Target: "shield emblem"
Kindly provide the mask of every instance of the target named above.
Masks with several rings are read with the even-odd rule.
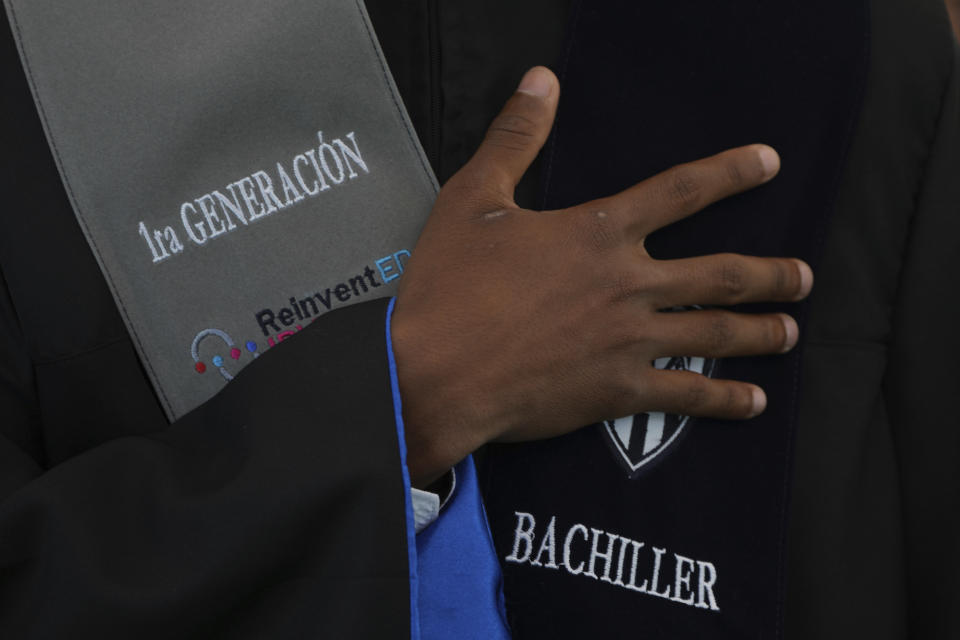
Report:
[[[604,436],[611,448],[614,456],[625,470],[630,479],[634,479],[652,462],[677,446],[681,436],[690,421],[690,417],[655,412],[638,414],[617,419],[604,421],[601,426]],[[716,360],[697,357],[671,357],[655,360],[654,367],[664,370],[684,370],[698,373],[711,377],[716,367]]]

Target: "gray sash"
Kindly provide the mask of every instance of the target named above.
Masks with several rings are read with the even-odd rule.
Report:
[[[434,198],[437,187],[393,84],[360,0],[209,0],[204,2],[104,0],[4,0],[47,135],[76,215],[103,271],[142,360],[168,416],[174,420],[211,397],[244,365],[330,309],[391,294]]]

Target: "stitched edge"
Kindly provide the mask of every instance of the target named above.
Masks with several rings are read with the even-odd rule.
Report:
[[[34,365],[38,367],[66,362],[77,359],[122,343],[129,339],[125,336],[118,337],[98,342],[93,345],[78,352],[57,356],[35,360]]]

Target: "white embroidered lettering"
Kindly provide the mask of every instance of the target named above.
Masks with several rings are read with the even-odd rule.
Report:
[[[185,230],[189,238],[196,244],[201,245],[205,243],[207,239],[206,231],[203,221],[191,223],[188,219],[188,212],[195,216],[199,215],[193,204],[186,202],[181,207],[181,219]]]
[[[143,237],[147,244],[152,255],[152,262],[155,263],[160,262],[169,257],[169,254],[165,251],[162,243],[154,244],[150,237],[150,234],[145,224],[141,221],[138,226],[138,233]]]
[[[625,586],[622,580],[623,574],[624,562],[626,555],[626,549],[628,544],[633,541],[621,536],[619,537],[620,547],[617,564],[617,572],[613,584],[620,586]]]
[[[530,564],[534,566],[543,566],[553,569],[557,569],[555,543],[555,538],[556,516],[551,518],[546,531],[542,539],[541,544],[536,556]],[[544,553],[548,553],[546,565],[542,564],[542,558]]]
[[[599,579],[606,582],[612,582],[609,577],[611,569],[613,556],[618,536],[616,534],[606,533],[607,538],[606,551],[602,552],[598,551],[598,543],[600,538],[605,533],[599,529],[591,528],[592,535],[590,556],[588,570],[584,575],[597,579],[595,568],[596,562],[598,558],[603,560],[604,566],[604,570],[602,575]]]
[[[248,211],[250,221],[254,221],[266,215],[266,211],[262,203],[257,199],[253,180],[249,177],[245,177],[230,186],[236,185],[240,192]]]
[[[332,145],[324,142],[322,132],[318,132],[319,144],[317,154],[324,172],[329,179],[335,184],[339,184],[343,182],[345,178],[345,173],[342,161]],[[327,161],[328,155],[335,162],[338,172],[336,176],[333,175]]]
[[[563,563],[569,573],[576,575],[583,573],[583,569],[585,562],[581,561],[574,569],[570,562],[570,552],[574,534],[580,533],[586,542],[589,538],[589,533],[587,528],[583,525],[579,524],[575,524],[568,532],[565,538],[563,551],[564,555]]]
[[[246,227],[247,221],[240,203],[240,198],[236,191],[236,184],[230,184],[227,188],[233,199],[228,198],[218,190],[214,190],[212,194],[217,200],[227,225],[228,230],[232,231],[237,227],[231,218],[231,215],[238,220]]]
[[[692,575],[695,565],[694,561],[678,554],[674,554],[676,562],[675,567],[675,576],[673,601],[688,605],[694,605],[694,596],[690,584]],[[690,592],[689,598],[683,597],[681,587]]]
[[[258,171],[251,175],[260,191],[263,201],[267,208],[265,213],[270,214],[284,208],[283,204],[274,192],[273,182],[269,175],[263,171]]]
[[[696,606],[699,608],[708,608],[714,611],[720,611],[713,589],[717,579],[717,571],[714,565],[709,562],[698,561],[697,564],[699,568],[698,581],[698,600]]]
[[[644,543],[631,540],[632,548],[632,555],[630,580],[626,587],[628,589],[642,593],[647,593],[648,588],[648,584],[646,580],[638,587],[636,584],[638,562],[640,549],[645,546]]]
[[[350,179],[355,179],[358,175],[349,161],[352,160],[366,173],[370,172],[360,154],[355,137],[354,132],[349,132],[346,136],[353,145],[352,149],[348,147],[339,138],[333,141],[340,151],[341,155],[349,173],[348,174]]]
[[[227,232],[227,228],[217,214],[213,197],[209,194],[206,194],[195,200],[206,221],[209,232],[209,238],[213,238]]]
[[[532,553],[534,537],[535,523],[534,517],[528,513],[515,512],[517,519],[513,549],[512,553],[505,558],[506,561],[521,564],[526,562]],[[522,557],[519,554],[521,544],[524,544],[524,551]],[[528,523],[528,528],[524,528],[524,523]]]
[[[293,169],[295,177],[304,193],[311,197],[319,194],[321,189],[317,180],[314,180],[312,187],[308,187],[300,171],[300,167],[299,166],[301,162],[306,166],[309,162],[305,154],[298,154],[293,161]]]
[[[320,191],[326,191],[332,188],[327,183],[316,157],[316,150],[310,149],[304,153],[310,160],[320,185]]]
[[[304,197],[296,188],[281,164],[278,161],[277,165],[277,169],[283,191],[285,197],[284,206],[288,207],[293,203],[302,201]]]
[[[304,201],[332,188],[330,183],[338,185],[370,173],[368,165],[362,154],[354,130],[344,135],[348,143],[339,137],[325,143],[322,131],[317,131],[318,146],[296,155],[288,163],[275,162],[276,178],[266,171],[258,170],[231,183],[220,189],[215,189],[181,205],[180,219],[187,236],[195,245],[202,246],[209,240],[219,237],[266,216]],[[160,230],[150,228],[141,220],[136,230],[146,243],[153,263],[158,263],[184,251],[184,246],[171,226],[167,226]],[[342,303],[358,293],[358,286],[352,285],[353,293],[343,288],[333,292]],[[308,166],[313,168],[314,179],[305,176],[304,171]],[[395,258],[400,265],[399,253]]]
[[[184,246],[171,226],[166,226],[163,231],[163,236],[168,244],[168,248],[172,254],[178,254],[184,250]]]
[[[665,592],[657,592],[657,587],[659,583],[661,563],[663,555],[666,553],[666,550],[661,548],[653,547],[653,551],[655,555],[654,561],[653,572],[650,581],[650,586],[648,592],[653,595],[669,599],[670,597],[670,585],[667,584]]]
[[[554,570],[562,566],[573,576],[582,576],[639,594],[661,598],[674,603],[715,612],[720,611],[716,596],[717,570],[713,563],[693,559],[660,547],[647,547],[644,543],[607,531],[577,523],[569,527],[563,535],[562,560],[557,564],[557,540],[559,523],[556,516],[552,516],[536,547],[536,517],[531,513],[517,511],[512,553],[505,558],[507,562]],[[638,573],[642,571],[647,577],[638,585]],[[586,544],[582,548],[574,545],[581,539]],[[697,584],[693,584],[696,574]]]

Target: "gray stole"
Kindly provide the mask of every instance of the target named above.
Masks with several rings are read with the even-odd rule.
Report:
[[[438,188],[398,95],[360,0],[244,0],[131,2],[123,0],[4,0],[44,128],[75,213],[104,274],[145,367],[169,418],[174,420],[211,397],[244,366],[330,309],[392,294]]]

